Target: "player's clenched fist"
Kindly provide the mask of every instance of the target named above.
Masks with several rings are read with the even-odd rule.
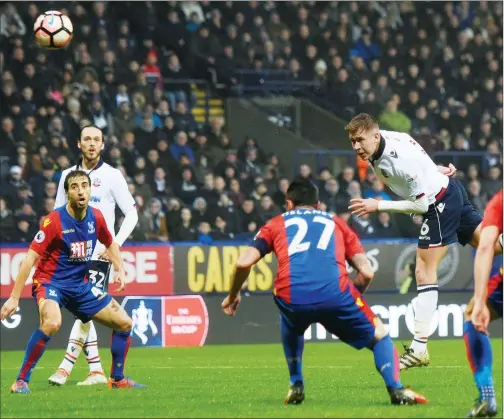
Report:
[[[19,298],[10,297],[4,304],[2,307],[0,316],[1,320],[3,320],[13,315],[16,311],[18,307],[19,302]]]
[[[224,313],[230,316],[234,316],[236,313],[236,311],[241,299],[240,295],[235,296],[237,297],[232,298],[229,294],[223,301],[221,305],[222,309]]]

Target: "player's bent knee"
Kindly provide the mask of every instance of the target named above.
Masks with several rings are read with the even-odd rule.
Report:
[[[383,324],[381,320],[377,317],[376,320],[375,328],[375,332],[374,339],[376,343],[385,337],[386,337],[388,333]]]
[[[117,320],[116,323],[116,327],[115,325],[114,330],[121,332],[125,332],[131,330],[132,326],[132,320],[129,316],[125,315],[126,316],[122,316],[122,318]]]
[[[47,320],[41,322],[40,328],[46,335],[51,336],[52,336],[57,333],[61,326],[61,320],[55,319],[47,319]]]
[[[61,312],[59,306],[55,301],[49,300],[45,300],[39,305],[40,319],[40,328],[46,335],[51,336],[58,332],[61,326],[62,320],[61,316]]]

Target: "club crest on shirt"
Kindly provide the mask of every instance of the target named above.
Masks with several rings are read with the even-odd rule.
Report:
[[[90,222],[88,222],[88,234],[93,234],[95,231],[94,222],[92,221]]]
[[[94,178],[92,182],[92,186],[97,187],[99,187],[101,184],[101,180],[98,178]]]

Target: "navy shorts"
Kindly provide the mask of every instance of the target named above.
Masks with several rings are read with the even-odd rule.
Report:
[[[90,263],[86,277],[94,286],[103,291],[108,291],[108,286],[110,270],[111,265],[108,262],[99,260],[94,260]]]
[[[436,202],[430,205],[427,213],[424,214],[424,220],[420,230],[418,245],[419,248],[429,248],[446,246],[450,244],[458,242],[464,246],[471,241],[474,232],[482,221],[482,217],[469,200],[466,192],[462,184],[456,179],[450,178],[447,188],[442,190],[436,197]]]
[[[499,273],[490,278],[488,285],[488,302],[497,314],[501,317],[503,316],[503,276]]]
[[[299,336],[303,335],[306,330],[311,324],[318,323],[322,324],[328,332],[337,336],[342,341],[357,349],[369,347],[373,340],[375,334],[376,316],[360,293],[350,282],[346,291],[323,303],[307,304],[290,304],[279,298],[273,297],[280,311],[282,326],[286,328]]]
[[[32,294],[39,306],[42,301],[49,299],[57,302],[60,307],[64,307],[68,310],[84,323],[86,323],[96,314],[108,305],[112,299],[110,295],[94,286],[91,282],[87,282],[76,288],[66,288],[52,284],[34,284],[32,290]]]

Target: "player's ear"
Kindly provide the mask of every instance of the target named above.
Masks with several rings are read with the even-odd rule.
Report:
[[[80,150],[81,149],[81,145],[80,138],[77,142],[77,146]]]
[[[294,208],[295,207],[293,202],[291,200],[287,199],[286,200],[286,207],[287,211],[292,211]]]
[[[320,207],[320,203],[321,205],[320,201],[317,201],[316,206],[315,204],[315,208],[317,211]]]

